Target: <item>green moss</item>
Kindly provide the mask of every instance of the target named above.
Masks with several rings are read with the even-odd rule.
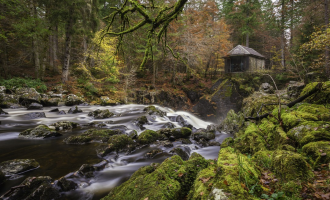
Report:
[[[167,128],[158,130],[157,133],[161,134],[162,135],[163,135],[168,138],[172,136],[173,137],[176,139],[183,138],[188,138],[191,134],[192,133],[191,129],[186,127],[181,127],[183,128],[177,128],[171,129]]]
[[[304,154],[310,158],[313,165],[313,167],[315,167],[319,164],[328,163],[330,162],[330,141],[320,141],[316,142],[312,142],[307,144],[303,146],[302,150]]]
[[[225,139],[221,144],[221,148],[232,147],[233,147],[234,143],[234,139],[231,137],[229,137]]]
[[[111,136],[109,140],[108,141],[109,145],[109,149],[113,150],[117,152],[118,152],[125,149],[130,149],[134,148],[134,141],[128,136],[124,134],[120,134],[122,135],[117,135]]]
[[[162,117],[166,116],[166,112],[164,112],[158,109],[154,106],[149,106],[145,108],[144,109],[143,111],[148,113],[150,115],[158,115]]]
[[[64,141],[69,144],[83,144],[88,143],[94,141],[107,142],[112,135],[115,135],[123,133],[119,130],[101,129],[89,129],[80,135],[76,136],[71,136],[65,139]]]
[[[297,142],[301,146],[303,146],[308,143],[323,140],[329,140],[330,142],[330,123],[328,122],[318,121],[312,122],[314,121],[306,121],[308,122],[301,123],[299,126],[295,127],[288,131],[287,136],[288,134],[288,137]]]
[[[276,175],[283,181],[293,181],[297,179],[299,179],[305,181],[309,180],[313,175],[313,174],[310,167],[303,157],[302,155],[290,151],[278,150],[273,153],[272,160],[272,168]]]
[[[117,187],[109,193],[110,194],[102,199],[105,200],[110,200],[114,199],[119,200],[143,200],[147,198],[150,199],[158,199],[162,200],[169,199],[177,199],[180,197],[181,189],[180,182],[175,179],[178,175],[177,171],[179,170],[184,163],[179,156],[174,156],[167,159],[158,167],[152,173],[148,173],[147,167],[143,169],[137,171],[129,180]]]
[[[261,132],[255,124],[251,123],[245,131],[245,133],[241,136],[235,139],[234,142],[234,146],[243,153],[249,153],[253,154],[261,150],[266,150],[267,144],[265,140],[264,136],[262,136]]]
[[[323,104],[330,103],[330,81],[328,81],[323,83],[322,90],[304,100],[306,102],[310,102],[316,104]],[[318,83],[319,82],[314,82],[307,85],[306,86],[301,93],[300,96],[302,96],[306,94],[314,88]]]
[[[271,169],[272,163],[272,155],[274,151],[263,150],[258,152],[253,155],[252,160],[259,166],[265,169]]]
[[[138,142],[141,144],[149,144],[156,141],[157,140],[159,140],[163,138],[163,137],[160,133],[150,130],[146,130],[142,132],[138,137]]]
[[[290,182],[283,183],[281,186],[281,191],[283,191],[287,197],[300,197],[301,193],[302,187],[301,181],[288,181]]]

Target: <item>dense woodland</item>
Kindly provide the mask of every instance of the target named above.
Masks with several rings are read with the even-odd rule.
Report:
[[[11,0],[0,0],[0,31],[0,58],[1,78],[7,79],[17,76],[27,78],[34,78],[45,80],[49,77],[58,77],[55,81],[64,83],[76,80],[93,84],[101,83],[112,89],[111,85],[120,82],[128,86],[136,73],[141,76],[149,75],[148,79],[152,78],[153,85],[164,77],[170,77],[171,82],[179,81],[184,77],[198,77],[215,76],[223,71],[224,64],[222,59],[232,47],[241,44],[255,49],[267,58],[267,68],[275,70],[284,70],[300,78],[311,71],[325,72],[329,75],[328,59],[329,55],[327,44],[329,40],[327,29],[329,17],[327,0],[191,0],[150,0],[146,1],[128,0],[76,0],[72,1],[64,0],[29,0],[25,1]]]

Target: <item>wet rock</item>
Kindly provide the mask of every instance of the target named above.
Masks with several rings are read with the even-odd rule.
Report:
[[[191,129],[184,127],[182,128],[166,129],[161,129],[156,132],[158,132],[163,135],[164,135],[169,138],[172,137],[173,137],[175,141],[175,139],[184,138],[188,138],[191,134],[192,133]]]
[[[45,106],[58,106],[59,102],[63,100],[60,98],[53,98],[45,97],[41,99],[41,103]]]
[[[215,141],[210,141],[208,144],[208,146],[221,146],[221,144],[219,142]]]
[[[143,130],[146,128],[142,125],[148,124],[148,120],[146,116],[142,116],[138,118],[137,117],[135,124],[136,122],[136,126],[137,126],[142,130]]]
[[[80,124],[68,121],[60,121],[55,123],[54,123],[49,126],[54,126],[55,128],[55,130],[60,131],[66,130],[70,130],[74,128],[78,128],[76,127]]]
[[[120,134],[122,135],[117,135],[111,136],[109,140],[108,141],[108,145],[100,148],[98,149],[97,150],[98,155],[103,156],[104,156],[112,152],[116,152],[117,153],[123,151],[127,151],[128,153],[136,149],[136,144],[131,138],[124,134]]]
[[[57,108],[53,109],[52,109],[48,112],[59,112],[59,109]]]
[[[9,108],[13,109],[24,108],[24,106],[17,104],[13,104],[9,106],[11,107]]]
[[[63,177],[59,179],[57,183],[57,184],[61,189],[61,191],[67,191],[74,190],[79,187],[78,186],[75,182],[69,180],[64,177]]]
[[[158,109],[154,106],[149,106],[145,108],[144,109],[143,111],[150,115],[157,115],[161,117],[162,117],[166,116],[166,112],[164,112]]]
[[[19,134],[20,137],[31,138],[45,138],[52,137],[61,136],[61,134],[57,132],[56,131],[49,128],[48,126],[44,125],[40,125],[32,129],[28,129],[24,131]]]
[[[66,112],[63,110],[62,110],[57,113],[60,115],[66,115]]]
[[[64,142],[66,142],[68,144],[85,144],[93,141],[96,142],[107,142],[111,136],[115,135],[122,134],[122,131],[117,129],[118,130],[102,129],[89,129],[80,135],[76,136],[71,136],[65,139]]]
[[[160,127],[163,128],[175,128],[175,125],[173,123],[169,122],[168,122],[164,124]]]
[[[88,116],[90,116],[94,118],[95,119],[103,119],[112,117],[114,114],[108,110],[109,109],[103,110],[97,109],[97,110],[90,112],[89,112]]]
[[[189,159],[189,154],[182,149],[180,148],[175,148],[173,149],[169,152],[177,155],[181,157],[181,159],[185,161]]]
[[[0,115],[7,115],[8,113],[3,110],[0,108]]]
[[[107,126],[105,122],[93,122],[83,125],[86,126],[98,128],[102,128]]]
[[[4,173],[0,170],[0,185],[4,182],[6,178]]]
[[[135,139],[138,137],[137,131],[136,130],[132,130],[127,133],[127,134],[130,138]]]
[[[60,98],[61,99],[63,95],[61,94],[54,94],[54,93],[49,96],[52,98]]]
[[[10,191],[6,192],[2,198],[10,200],[22,199],[26,200],[30,200],[34,199],[39,200],[57,199],[61,196],[58,190],[52,184],[53,181],[51,177],[47,176],[40,176],[38,177],[29,177],[24,180],[20,185],[15,188],[12,188]]]
[[[181,139],[182,144],[191,144],[193,143],[189,140],[191,139],[182,138],[184,139]]]
[[[171,142],[165,141],[163,145],[165,147],[169,148],[174,146]]]
[[[34,102],[40,102],[41,96],[34,88],[28,88],[24,87],[26,88],[19,88],[15,91],[18,96],[19,94],[19,100],[21,103],[22,104],[28,104]]]
[[[152,150],[148,152],[144,155],[146,158],[152,158],[159,154],[161,154],[163,151],[161,149],[157,148],[157,149]]]
[[[84,112],[76,106],[75,106],[71,108],[70,108],[68,112],[68,113],[73,114]]]
[[[19,103],[19,97],[18,95],[6,94],[1,94],[0,92],[0,100],[2,99],[2,101],[0,101],[0,108],[1,107],[5,108],[9,108],[14,105]]]
[[[79,168],[78,173],[87,178],[90,178],[94,176],[94,173],[95,169],[92,165],[86,164],[84,164]]]
[[[259,89],[260,92],[271,94],[274,93],[274,87],[268,83],[262,83]]]
[[[107,96],[102,96],[100,97],[101,103],[101,105],[104,106],[112,105],[116,105],[116,101],[115,101],[111,99]]]
[[[1,171],[7,176],[11,176],[11,174],[17,174],[25,172],[29,170],[35,169],[39,167],[39,163],[36,160],[32,159],[15,159],[13,160],[5,161],[1,163],[0,164],[0,171]]]
[[[211,140],[215,138],[215,134],[214,132],[210,132],[205,129],[198,129],[197,131],[193,133],[193,136],[194,140],[201,140],[199,139]]]
[[[65,103],[66,106],[71,106],[78,105],[84,102],[85,101],[81,98],[73,94],[69,94],[66,98]]]
[[[41,104],[37,103],[31,103],[27,108],[27,110],[42,110],[43,108],[43,106]]]
[[[137,139],[140,144],[150,144],[158,140],[160,140],[164,138],[164,136],[158,132],[156,132],[152,130],[146,130],[139,134],[138,139]]]
[[[93,165],[94,169],[97,171],[103,170],[108,163],[106,160],[104,160],[99,163]]]
[[[44,112],[34,112],[30,113],[27,113],[26,116],[31,119],[44,118],[46,118],[46,116]]]
[[[305,85],[303,82],[299,82],[291,81],[290,82],[287,88],[287,93],[290,98],[294,98],[294,99],[298,98],[303,89],[304,89]]]
[[[192,129],[194,127],[186,121],[181,115],[178,115],[176,118],[176,122],[178,122],[180,126],[185,127]]]

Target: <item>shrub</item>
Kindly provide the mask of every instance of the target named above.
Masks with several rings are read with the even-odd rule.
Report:
[[[42,93],[47,91],[47,87],[44,82],[38,79],[27,79],[16,77],[15,78],[9,79],[8,80],[0,79],[0,85],[4,86],[9,89],[11,89],[26,86],[24,87],[34,88],[39,92],[41,92]]]

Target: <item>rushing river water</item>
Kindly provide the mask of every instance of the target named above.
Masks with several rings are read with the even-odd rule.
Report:
[[[80,126],[79,128],[63,133],[63,136],[46,139],[25,139],[18,136],[20,132],[29,128],[33,128],[41,124],[49,125],[55,122],[62,121],[69,121],[78,123],[82,125],[87,124],[93,121],[100,122],[108,122],[104,128],[114,128],[120,126],[127,126],[127,131],[135,129],[138,133],[143,132],[133,123],[136,118],[145,114],[142,110],[147,106],[143,105],[119,105],[117,106],[79,106],[83,113],[61,115],[49,111],[56,107],[50,107],[46,108],[42,111],[21,109],[5,109],[9,114],[0,116],[0,162],[15,159],[34,159],[40,164],[40,168],[25,173],[13,180],[7,180],[0,188],[0,196],[12,187],[18,185],[26,178],[30,176],[49,176],[56,179],[76,171],[84,164],[95,164],[107,160],[108,163],[105,169],[96,172],[94,177],[90,178],[74,178],[72,180],[79,184],[79,189],[63,194],[63,199],[99,199],[105,196],[111,189],[125,181],[139,168],[154,163],[159,163],[163,161],[168,157],[173,155],[169,153],[172,148],[166,148],[155,144],[139,149],[128,155],[121,153],[118,155],[110,154],[103,158],[97,156],[96,149],[99,143],[94,143],[83,145],[68,145],[62,141],[69,136],[81,133],[92,127]],[[176,116],[180,115],[195,128],[206,128],[210,123],[204,121],[187,112],[180,111],[176,112],[168,108],[156,106],[159,109],[167,113],[167,117],[163,117],[155,116],[149,119],[149,124],[144,126],[147,129],[158,131],[165,123],[171,122],[177,127],[181,127],[178,123],[173,121]],[[216,146],[207,147],[203,148],[194,143],[188,145],[177,141],[173,143],[175,147],[181,146],[189,153],[196,152],[208,159],[212,159],[217,158],[220,147]],[[99,120],[95,120],[86,114],[97,109],[108,109],[115,114],[115,117]],[[155,148],[161,148],[164,152],[151,159],[144,156],[146,153]],[[31,112],[45,112],[46,118],[31,119],[25,115]],[[217,133],[215,141],[221,142],[229,135]],[[70,107],[61,107],[58,109],[68,111]]]

